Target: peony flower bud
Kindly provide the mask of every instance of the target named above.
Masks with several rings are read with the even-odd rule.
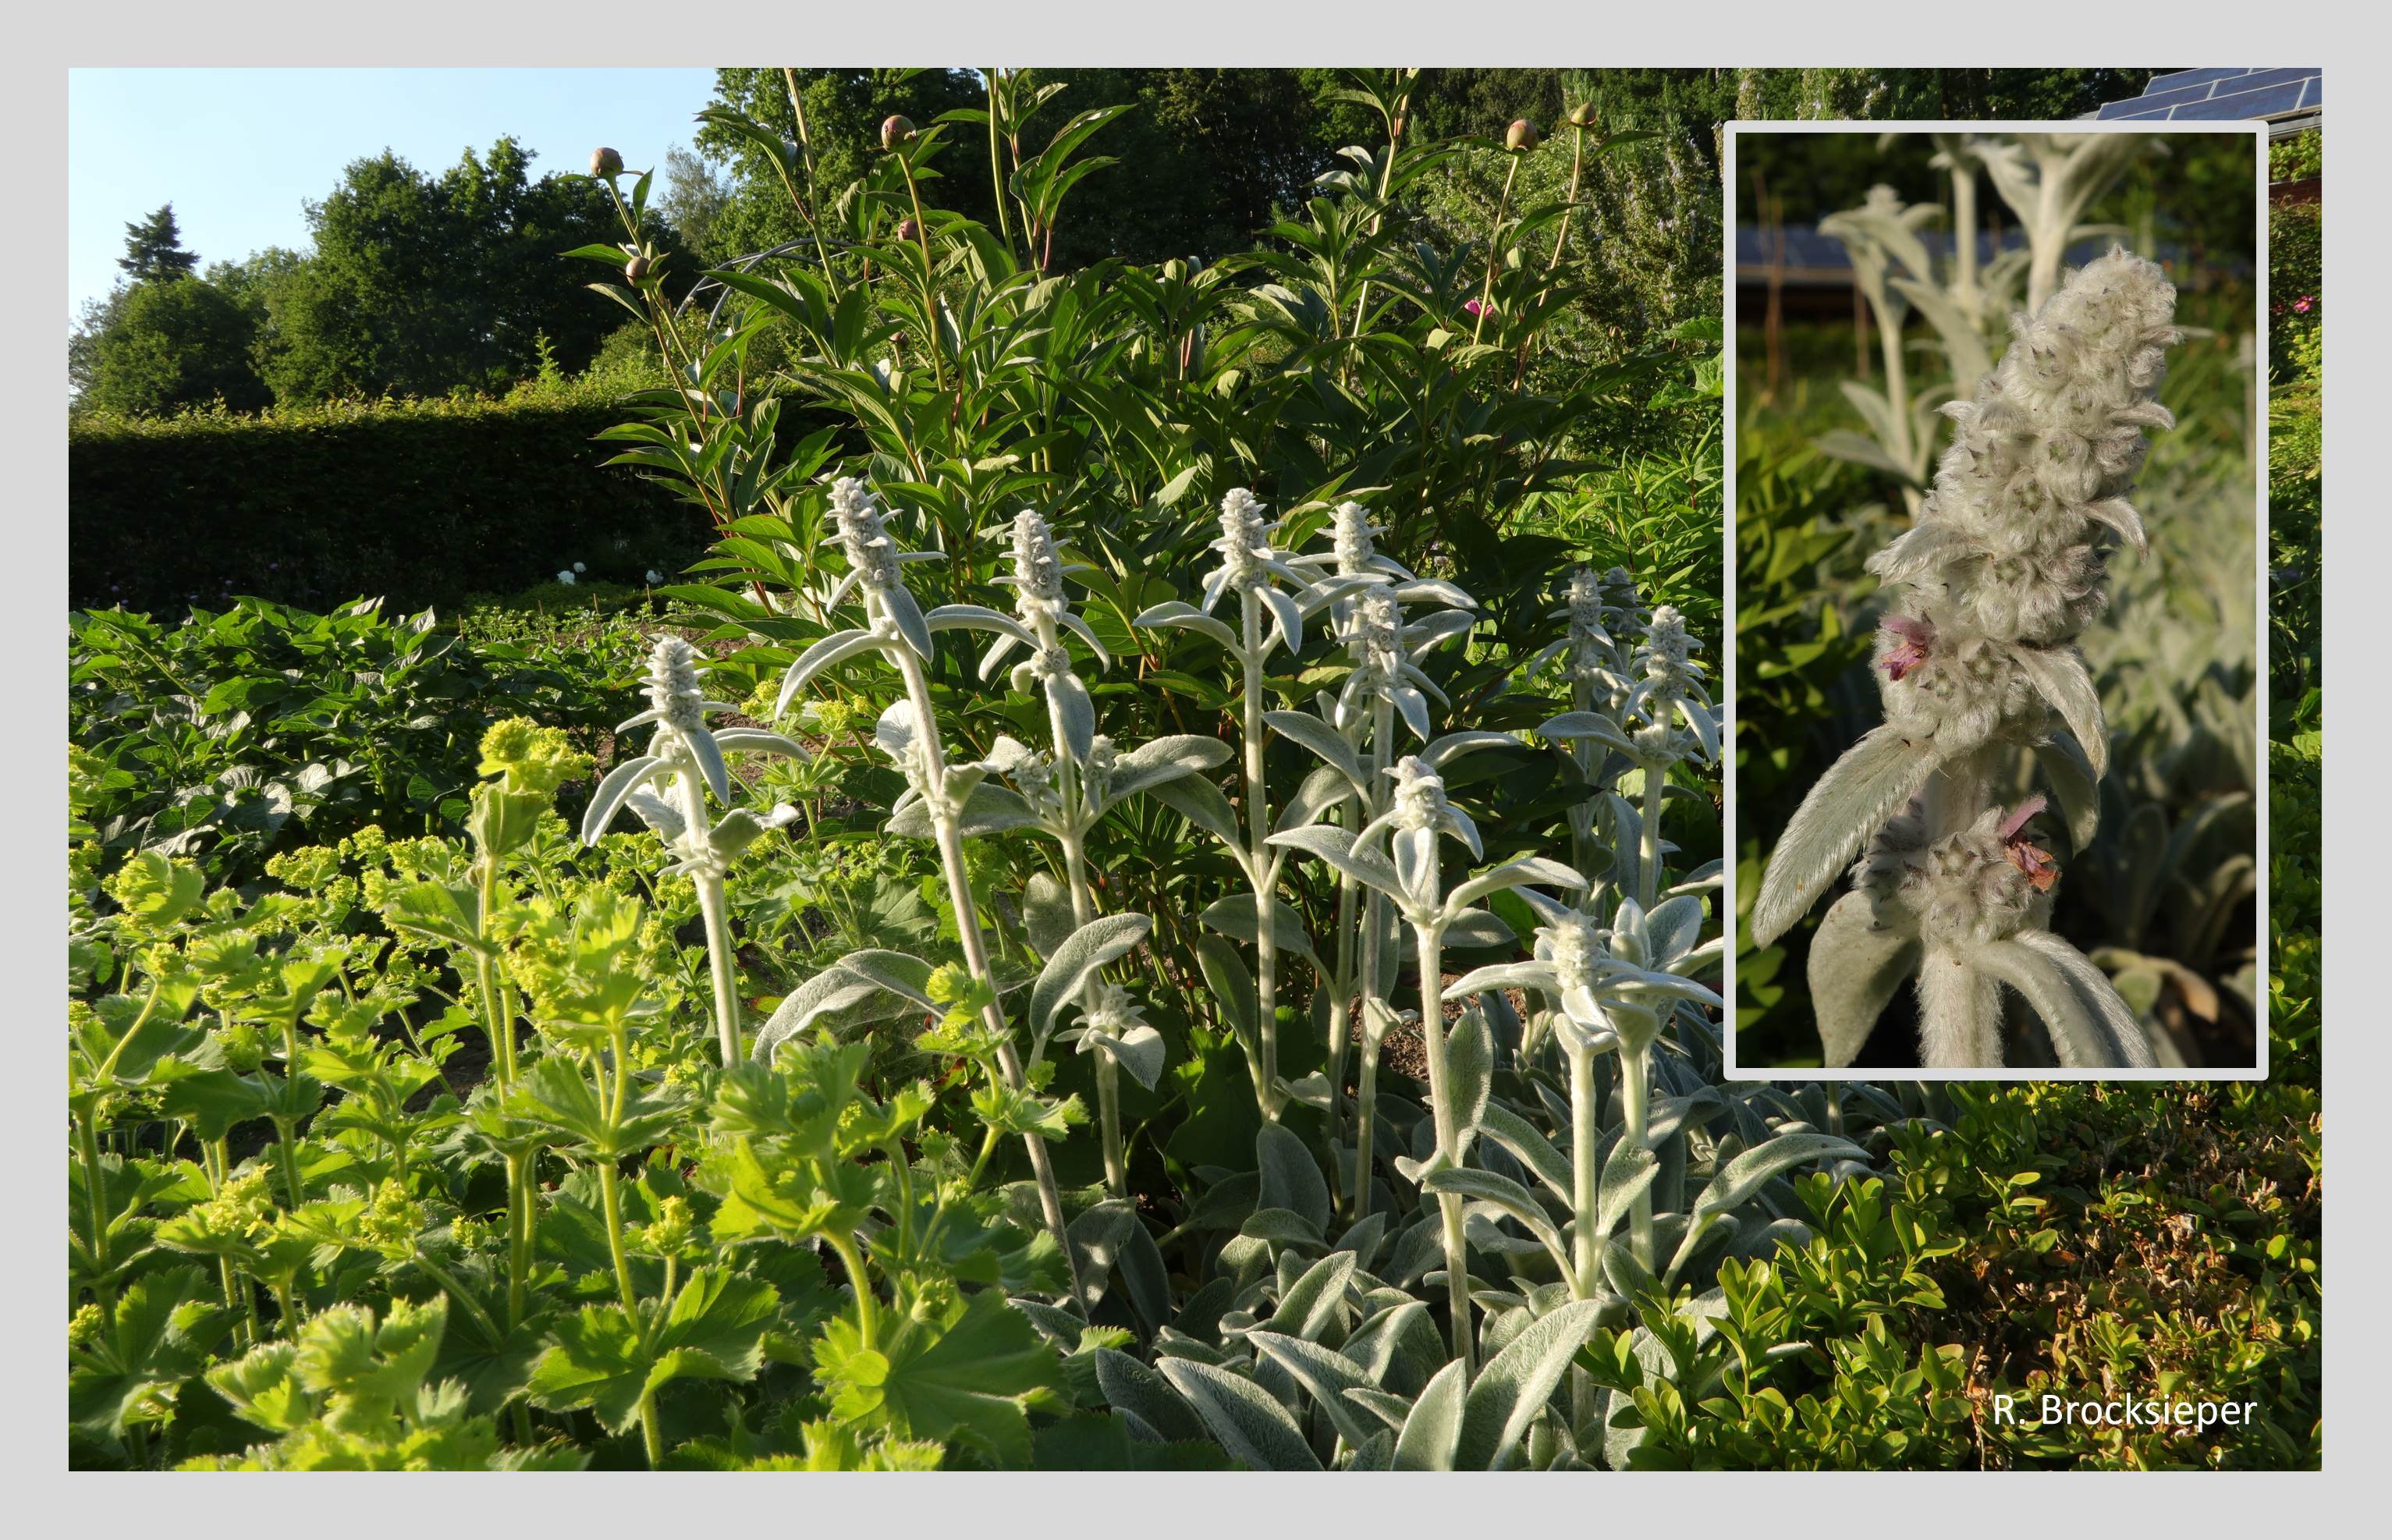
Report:
[[[893,150],[900,146],[913,142],[918,135],[915,124],[903,114],[894,114],[885,119],[880,130],[880,138],[884,150]]]
[[[897,239],[904,242],[915,242],[920,239],[921,227],[918,222],[910,216],[901,220],[896,229]]]
[[[1599,127],[1599,120],[1593,104],[1590,101],[1574,104],[1567,110],[1566,122],[1573,127],[1583,129],[1593,129]]]
[[[1514,153],[1523,153],[1534,150],[1540,142],[1541,136],[1534,123],[1527,119],[1514,121],[1506,130],[1505,144],[1507,150]]]
[[[650,269],[650,260],[644,254],[635,254],[627,264],[624,269],[624,274],[628,281],[638,282],[647,275]]]
[[[594,177],[610,177],[620,175],[624,169],[624,163],[619,153],[612,148],[601,147],[592,151],[591,157],[591,175]]]

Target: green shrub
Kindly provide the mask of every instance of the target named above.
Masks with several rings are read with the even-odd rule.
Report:
[[[153,420],[93,413],[70,421],[70,604],[95,608],[116,604],[177,617],[185,607],[249,594],[322,609],[360,594],[381,596],[398,610],[456,603],[468,590],[515,591],[583,562],[592,576],[637,584],[650,568],[675,575],[704,547],[706,518],[627,470],[605,467],[594,436],[618,419],[605,392],[567,387],[513,398],[331,405],[247,416],[210,411]]]

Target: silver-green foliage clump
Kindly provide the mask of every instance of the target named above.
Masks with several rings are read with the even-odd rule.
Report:
[[[2003,989],[2016,991],[2040,1018],[2060,1063],[2076,1068],[2150,1066],[2153,1056],[2142,1029],[2098,967],[2047,929],[2057,866],[2026,832],[2044,798],[2002,807],[2019,757],[2032,754],[2057,799],[2072,842],[2080,850],[2093,835],[2109,744],[2100,698],[2075,639],[2107,607],[2106,552],[2112,538],[2145,548],[2142,520],[2126,499],[2146,451],[2146,430],[2172,425],[2155,398],[2173,330],[2174,290],[2155,265],[2116,249],[2074,275],[2029,319],[1971,399],[1945,407],[1956,428],[1912,528],[1868,562],[1888,597],[1876,650],[1885,722],[1853,745],[1813,788],[1778,841],[1750,919],[1754,943],[1765,946],[1799,920],[1852,860],[1853,890],[1831,909],[1811,950],[1812,988],[1828,1064],[1850,1064],[1904,978],[1917,976],[1923,1063],[1930,1068],[1991,1068],[2003,1062]]]

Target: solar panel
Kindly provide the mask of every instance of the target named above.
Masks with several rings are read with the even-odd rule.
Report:
[[[2142,96],[2102,105],[2092,116],[2102,121],[2230,121],[2276,117],[2320,106],[2322,71],[2317,68],[2260,68],[2179,70],[2153,76]]]

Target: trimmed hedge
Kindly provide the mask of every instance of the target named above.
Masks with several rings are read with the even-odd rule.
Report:
[[[637,584],[651,567],[673,576],[703,552],[710,535],[704,513],[625,469],[602,466],[610,450],[592,437],[624,416],[607,393],[567,390],[512,397],[344,404],[248,415],[207,411],[155,420],[83,414],[70,419],[70,606],[177,614],[192,603],[219,607],[236,593],[323,608],[360,596],[384,596],[393,610],[455,605],[469,594],[514,592],[583,562],[586,576]]]

